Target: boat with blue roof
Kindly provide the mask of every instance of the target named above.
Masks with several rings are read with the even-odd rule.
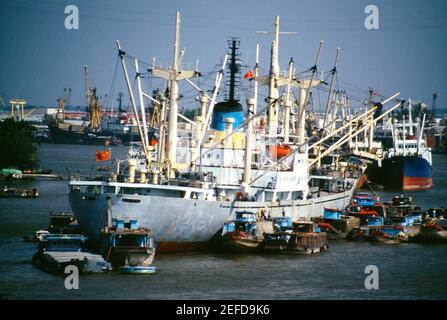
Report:
[[[356,192],[353,194],[352,201],[354,203],[356,203],[361,206],[372,206],[380,202],[378,197],[367,192]]]
[[[264,233],[273,233],[273,221],[267,217],[253,212],[245,211],[238,211],[235,215],[235,219],[224,224],[220,240],[224,250],[236,252],[248,252],[257,250],[264,239]]]
[[[103,273],[111,270],[111,264],[107,262],[99,255],[86,252],[86,246],[87,236],[76,234],[46,234],[39,243],[37,253],[33,256],[32,261],[33,265],[47,272],[63,274],[67,266],[76,266],[78,269],[80,274],[87,273]]]
[[[104,258],[111,263],[114,269],[118,269],[124,273],[154,273],[155,267],[151,266],[156,252],[156,247],[152,231],[146,228],[139,227],[137,219],[121,217],[117,217],[112,220],[110,227],[104,228],[101,232],[101,248]]]
[[[407,242],[409,239],[409,235],[402,226],[393,226],[387,225],[385,226],[374,227],[370,228],[369,233],[366,240],[374,244],[398,244],[402,242]]]
[[[346,215],[346,211],[342,209],[332,208],[324,208],[323,215],[322,217],[313,219],[313,221],[317,223],[321,230],[327,233],[328,239],[334,240],[339,239],[345,239],[347,235],[351,230],[360,226],[360,219],[356,217]]]
[[[327,237],[326,233],[321,231],[317,224],[313,222],[294,222],[292,228],[287,228],[284,230],[279,230],[270,234],[266,234],[261,248],[262,248],[264,252],[275,253],[291,253],[312,254],[322,252],[328,250],[329,246],[327,241]]]

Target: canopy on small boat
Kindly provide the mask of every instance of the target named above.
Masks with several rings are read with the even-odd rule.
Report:
[[[5,168],[0,171],[1,176],[2,175],[3,175],[7,176],[16,174],[17,175],[21,175],[22,173],[23,172],[17,169],[7,168]]]

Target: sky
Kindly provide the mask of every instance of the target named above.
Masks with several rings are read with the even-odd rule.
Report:
[[[336,48],[340,46],[341,52],[335,89],[344,89],[354,97],[365,99],[369,86],[385,97],[399,91],[404,99],[422,100],[431,105],[433,92],[440,92],[438,106],[447,106],[447,92],[445,74],[447,67],[447,1],[397,0],[390,1],[368,0],[275,0],[238,1],[188,0],[139,1],[97,0],[0,0],[0,94],[5,99],[22,98],[34,105],[54,106],[65,88],[72,88],[70,105],[85,105],[85,90],[83,66],[88,65],[90,76],[100,95],[116,96],[119,90],[127,93],[120,67],[117,68],[117,52],[115,40],[119,39],[125,51],[130,55],[148,63],[154,61],[168,65],[172,62],[176,10],[181,12],[181,46],[186,49],[183,61],[192,65],[199,59],[199,68],[205,77],[197,83],[203,87],[214,82],[214,73],[227,49],[227,39],[239,37],[241,59],[244,66],[243,73],[254,64],[256,43],[260,45],[260,66],[263,74],[268,74],[270,47],[274,35],[256,33],[256,31],[273,31],[274,16],[280,15],[280,31],[296,32],[296,35],[285,34],[280,36],[279,54],[281,70],[286,70],[289,59],[293,57],[298,72],[309,69],[313,65],[320,40],[324,41],[318,70],[327,71],[332,69]],[[67,30],[63,24],[67,16],[64,12],[65,5],[76,5],[79,10],[79,30]],[[366,5],[375,4],[379,10],[379,30],[367,30],[364,25]],[[147,79],[144,85],[147,90],[164,85],[159,79]],[[183,85],[185,100],[191,102],[195,93],[192,88]],[[325,96],[317,96],[323,102]]]

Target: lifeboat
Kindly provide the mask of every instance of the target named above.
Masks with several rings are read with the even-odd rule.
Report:
[[[156,138],[150,138],[149,141],[149,145],[153,147],[154,147],[156,146],[158,142]]]
[[[268,151],[271,157],[278,159],[282,158],[288,155],[292,150],[290,146],[284,145],[279,145],[275,146],[273,145],[269,145],[271,146],[267,146]]]

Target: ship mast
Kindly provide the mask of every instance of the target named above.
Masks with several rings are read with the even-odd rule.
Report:
[[[271,56],[269,78],[269,93],[268,100],[269,104],[268,113],[268,119],[269,133],[275,135],[277,134],[278,116],[278,105],[279,91],[276,83],[279,76],[279,70],[280,68],[278,59],[279,49],[279,16],[276,16],[275,23],[275,37],[272,42],[271,51]]]
[[[278,121],[279,93],[280,81],[279,48],[279,34],[285,34],[294,35],[298,33],[294,32],[279,32],[279,16],[276,16],[274,25],[275,29],[274,34],[274,40],[272,41],[271,50],[270,69],[269,74],[268,81],[262,84],[268,84],[269,89],[268,92],[268,99],[267,122],[269,129],[269,134],[275,136],[277,135]],[[260,34],[265,34],[270,33],[266,31],[256,31]],[[255,80],[258,79],[258,75],[255,73]],[[256,100],[254,109],[257,110],[256,104]],[[281,81],[283,85],[287,82]]]
[[[287,85],[286,93],[284,103],[284,143],[289,143],[290,120],[290,116],[292,103],[290,96],[291,96],[291,85],[293,74],[293,69],[294,63],[292,58],[291,58],[289,63],[288,78],[289,81]]]
[[[256,59],[254,71],[255,71],[254,77],[255,75],[254,82],[254,90],[253,95],[254,97],[253,114],[257,114],[257,106],[258,92],[258,88],[259,66],[259,44],[257,44],[256,47]]]
[[[251,180],[252,171],[251,170],[252,155],[253,141],[253,123],[254,119],[253,115],[256,115],[257,109],[258,80],[257,79],[259,71],[259,44],[257,44],[256,47],[255,77],[253,97],[247,99],[247,105],[248,109],[247,116],[247,127],[245,131],[246,137],[245,153],[244,174],[244,183],[247,187]]]
[[[312,70],[311,78],[307,80],[299,80],[300,96],[299,104],[300,108],[299,115],[296,123],[297,127],[296,131],[298,136],[297,144],[299,145],[305,143],[305,117],[306,119],[305,111],[307,104],[308,99],[310,90],[313,87],[318,86],[321,82],[320,80],[314,79],[317,72],[317,66],[319,62],[320,55],[323,44],[323,41],[321,41],[317,53],[314,66],[311,68]]]
[[[337,71],[337,66],[339,59],[340,48],[337,48],[336,53],[334,65],[333,69],[331,71],[331,79],[329,88],[328,97],[326,102],[325,113],[323,123],[323,135],[328,120],[329,108],[332,96],[333,86]]]
[[[199,76],[198,70],[191,71],[181,70],[181,60],[185,51],[180,49],[180,12],[176,11],[176,21],[173,64],[170,69],[164,69],[153,67],[151,70],[153,76],[159,77],[169,81],[169,107],[168,118],[167,147],[168,145],[166,157],[169,163],[169,167],[173,168],[177,167],[177,144],[178,136],[177,129],[178,124],[177,117],[179,116],[178,111],[178,105],[177,101],[179,96],[178,91],[179,91],[178,82],[180,80],[188,80],[190,78]],[[174,172],[169,169],[169,176],[173,177]],[[144,94],[145,97],[150,99],[153,98],[145,94]]]
[[[177,103],[178,95],[178,84],[176,76],[179,71],[179,64],[180,28],[180,12],[176,12],[176,25],[175,30],[174,53],[172,71],[174,76],[170,80],[170,93],[169,102],[168,135],[168,141],[167,139],[168,146],[167,153],[167,157],[171,165],[174,165],[176,162],[177,134],[177,113],[178,107]]]
[[[413,136],[414,132],[413,127],[413,121],[412,116],[413,118],[412,111],[412,103],[411,99],[408,99],[409,119],[409,135],[412,136]]]

